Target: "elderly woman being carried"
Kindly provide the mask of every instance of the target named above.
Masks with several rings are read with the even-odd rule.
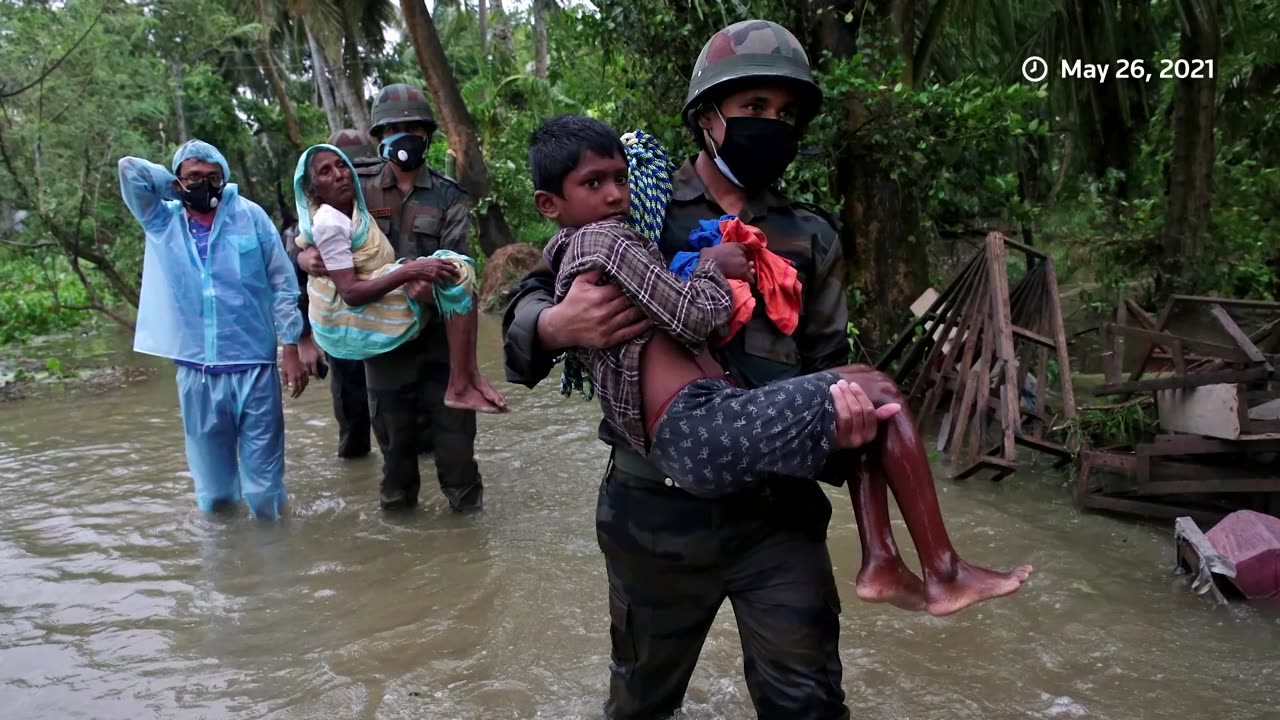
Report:
[[[448,407],[492,413],[507,412],[506,400],[480,375],[476,360],[476,277],[472,258],[442,249],[429,257],[397,262],[390,244],[368,212],[351,162],[337,147],[318,144],[304,151],[295,170],[295,193],[299,227],[297,243],[304,248],[314,244],[324,260],[328,276],[308,279],[309,316],[315,341],[328,355],[349,360],[368,360],[393,350],[420,334],[424,305],[434,308],[445,321],[451,369],[444,402]]]

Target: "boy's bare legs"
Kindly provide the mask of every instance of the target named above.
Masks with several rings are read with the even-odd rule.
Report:
[[[920,557],[924,580],[925,608],[933,615],[948,615],[981,601],[1015,593],[1033,570],[1030,565],[1022,565],[1005,574],[969,564],[960,558],[951,543],[942,518],[927,454],[903,397],[891,378],[867,366],[846,366],[837,370],[846,381],[859,384],[876,406],[898,402],[904,409],[884,423],[874,446],[867,449],[867,470],[851,490],[864,550],[863,570],[859,573],[859,597],[889,601],[909,595],[914,576],[901,573],[905,569],[893,543],[884,485],[892,490]],[[900,582],[896,591],[885,590]]]
[[[924,582],[909,569],[903,561],[892,534],[887,498],[887,485],[882,479],[872,478],[869,467],[871,463],[864,457],[857,460],[854,476],[848,486],[857,524],[862,554],[862,564],[856,579],[856,594],[860,599],[870,602],[886,602],[906,610],[920,611],[926,609]],[[867,448],[866,453],[877,452],[877,448]]]
[[[473,296],[472,308],[465,314],[455,314],[446,321],[446,335],[449,346],[450,376],[443,403],[451,408],[490,413],[502,413],[508,410],[504,396],[495,390],[479,372],[476,353],[478,317],[477,306]]]

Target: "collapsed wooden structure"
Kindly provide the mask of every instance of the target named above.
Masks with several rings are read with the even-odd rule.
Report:
[[[927,305],[878,361],[876,367],[894,376],[920,422],[927,423],[945,402],[948,408],[941,421],[938,449],[966,466],[956,477],[962,479],[985,469],[994,471],[994,479],[1001,479],[1016,468],[1017,444],[1050,454],[1063,464],[1073,458],[1070,450],[1046,437],[1058,414],[1050,413],[1048,391],[1051,376],[1056,376],[1061,417],[1075,416],[1075,401],[1053,258],[994,232],[986,237],[983,249],[973,255],[953,282]],[[1010,248],[1021,254],[1023,262],[1013,269],[1024,270],[1016,284],[1010,287]],[[993,419],[999,418],[999,441],[987,440]]]
[[[1101,327],[1105,383],[1092,391],[1099,396],[1115,396],[1119,401],[1144,392],[1153,396],[1159,418],[1159,433],[1151,440],[1131,447],[1083,451],[1080,474],[1073,493],[1077,502],[1085,507],[1171,519],[1187,515],[1205,523],[1215,522],[1234,510],[1247,509],[1280,515],[1280,380],[1280,303],[1173,295],[1154,319],[1130,299],[1119,305],[1115,321]],[[1200,325],[1197,334],[1173,331],[1175,319],[1184,325]],[[1126,373],[1126,359],[1135,358]]]

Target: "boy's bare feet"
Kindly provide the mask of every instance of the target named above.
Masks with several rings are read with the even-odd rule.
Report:
[[[1032,573],[1033,568],[1029,565],[1021,565],[1006,573],[1002,573],[971,565],[961,560],[957,562],[957,571],[950,581],[930,581],[925,584],[926,609],[931,615],[942,616],[952,614],[978,602],[1014,594]]]
[[[482,376],[476,375],[465,380],[459,379],[456,384],[452,375],[450,383],[446,390],[444,402],[447,407],[486,413],[504,413],[508,411],[505,397],[496,391]]]
[[[902,609],[912,611],[921,611],[926,609],[925,585],[921,579],[907,568],[899,556],[891,559],[866,561],[858,574],[855,587],[857,596],[864,601],[876,603],[888,603]]]

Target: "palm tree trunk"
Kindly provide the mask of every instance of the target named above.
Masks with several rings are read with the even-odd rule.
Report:
[[[342,121],[337,109],[329,79],[328,64],[318,41],[311,29],[304,21],[313,68],[313,80],[316,86],[331,133],[342,129]]]
[[[921,206],[918,188],[895,178],[884,156],[862,133],[855,133],[840,147],[835,158],[836,191],[842,199],[841,238],[850,285],[861,291],[866,300],[858,316],[849,317],[868,346],[882,346],[901,325],[904,311],[928,285],[928,246],[921,231]],[[910,0],[895,0],[877,4],[876,16],[862,17],[865,0],[818,0],[824,11],[818,34],[821,47],[837,58],[848,58],[859,51],[860,28],[872,23],[893,23],[895,31],[914,23],[914,17],[902,6]],[[873,112],[861,97],[849,96],[829,111],[841,111],[841,123],[846,129],[866,126]],[[905,38],[899,35],[899,52],[910,53]],[[911,80],[911,54],[907,56],[906,82]],[[855,22],[845,23],[843,17],[853,17]],[[877,108],[876,113],[893,111]]]
[[[535,75],[544,80],[548,79],[549,61],[547,30],[546,24],[547,0],[534,0],[533,11],[535,42]]]
[[[356,129],[363,134],[369,134],[371,125],[368,112],[368,105],[365,101],[363,89],[364,76],[355,29],[346,12],[342,13],[343,53],[340,65],[341,72],[334,73],[339,77],[338,90]]]
[[[302,141],[301,131],[294,107],[283,81],[274,62],[270,40],[270,31],[271,25],[265,0],[258,0],[259,20],[262,26],[255,49],[255,55],[259,65],[266,76],[276,100],[279,104],[286,123],[287,138],[296,151],[301,151]]]
[[[186,119],[183,74],[181,63],[175,58],[170,58],[169,62],[174,81],[175,118],[180,143],[184,143],[190,138]]]
[[[302,139],[300,127],[292,101],[288,98],[287,90],[276,68],[271,55],[269,41],[264,39],[260,41],[255,52],[257,59],[271,86],[273,94],[280,105],[281,111],[285,118],[287,138],[290,143],[297,151],[301,151]]]
[[[412,40],[419,64],[438,111],[451,148],[457,156],[458,182],[474,201],[487,200],[487,209],[478,214],[479,241],[482,251],[489,255],[512,241],[512,236],[499,203],[490,198],[492,187],[479,142],[474,121],[466,107],[431,17],[423,0],[401,0],[400,4],[408,33]]]
[[[1214,138],[1216,83],[1213,74],[1207,77],[1176,80],[1173,110],[1173,149],[1170,161],[1164,237],[1165,274],[1168,280],[1182,279],[1194,259],[1202,250],[1209,223],[1212,195],[1212,174],[1215,156]],[[1180,57],[1193,63],[1197,60],[1218,61],[1221,47],[1220,5],[1218,0],[1178,0],[1184,23],[1180,40]]]
[[[506,14],[501,0],[489,0],[493,13],[493,33],[494,39],[501,43],[508,55],[514,57],[513,35],[510,21]]]
[[[487,57],[489,41],[488,16],[487,0],[478,0],[478,6],[479,28],[483,54]]]

